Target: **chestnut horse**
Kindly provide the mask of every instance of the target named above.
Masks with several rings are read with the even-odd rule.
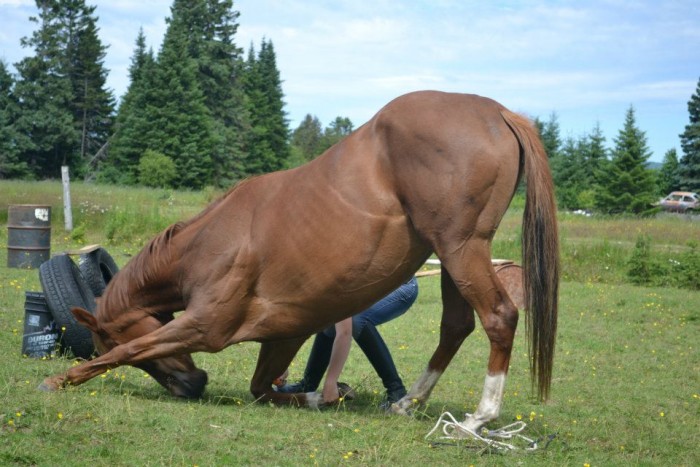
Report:
[[[302,344],[312,334],[366,308],[413,275],[433,252],[440,258],[443,311],[439,343],[425,370],[404,398],[392,407],[402,414],[425,401],[465,338],[475,329],[475,310],[491,343],[483,395],[476,411],[464,424],[474,430],[499,415],[519,312],[495,274],[489,245],[524,172],[527,190],[522,233],[524,282],[533,383],[542,399],[547,397],[550,387],[557,316],[558,272],[558,244],[552,181],[545,152],[531,123],[492,100],[480,96],[426,91],[407,94],[389,103],[367,123],[313,161],[295,169],[263,175],[242,182],[189,221],[172,225],[152,240],[111,280],[94,314],[74,308],[75,319],[91,330],[100,356],[43,381],[42,390],[80,384],[120,364],[144,369],[175,396],[198,397],[203,393],[208,374],[194,365],[191,352],[217,352],[242,340],[262,343],[250,390],[258,400],[317,407],[322,402],[318,393],[286,394],[275,392],[270,383],[287,368]]]

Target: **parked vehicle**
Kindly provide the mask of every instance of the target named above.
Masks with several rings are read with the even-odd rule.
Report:
[[[660,200],[657,205],[666,211],[677,212],[687,212],[693,210],[700,210],[700,196],[696,193],[690,192],[674,191],[664,198]]]

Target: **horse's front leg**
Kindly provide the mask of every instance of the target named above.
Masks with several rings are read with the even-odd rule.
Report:
[[[68,385],[79,385],[111,369],[124,365],[141,366],[146,362],[201,351],[215,352],[224,348],[214,344],[189,315],[185,313],[176,319],[149,333],[117,346],[99,357],[72,368],[66,373],[48,378],[38,387],[42,390],[53,391]]]
[[[443,267],[441,274],[441,288],[443,308],[440,331],[440,339],[439,344],[423,373],[413,385],[406,396],[391,406],[390,410],[395,413],[407,415],[412,409],[425,403],[429,397],[433,389],[465,339],[475,329],[475,319],[473,309],[461,294],[447,270]]]
[[[309,336],[305,337],[262,343],[255,372],[252,379],[250,388],[251,392],[258,401],[263,402],[269,401],[281,405],[289,405],[306,406],[317,408],[321,405],[322,401],[321,395],[315,392],[294,394],[277,392],[272,388],[272,384],[275,379],[284,373],[287,369],[298,351]]]

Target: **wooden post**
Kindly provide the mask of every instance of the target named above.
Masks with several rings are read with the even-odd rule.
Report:
[[[70,193],[70,189],[69,168],[66,166],[62,166],[61,169],[63,189],[64,212],[65,224],[65,230],[69,232],[73,230],[73,226],[71,204]]]

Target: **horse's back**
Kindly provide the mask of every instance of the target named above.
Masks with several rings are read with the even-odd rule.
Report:
[[[451,226],[459,228],[463,232],[467,229],[493,230],[506,210],[517,184],[521,169],[520,152],[517,140],[500,113],[506,108],[495,101],[477,95],[424,91],[403,95],[388,104],[365,126],[381,140],[386,150],[381,155],[386,158],[395,191],[411,220],[423,237],[435,237]],[[461,225],[459,219],[467,220],[474,225]]]

